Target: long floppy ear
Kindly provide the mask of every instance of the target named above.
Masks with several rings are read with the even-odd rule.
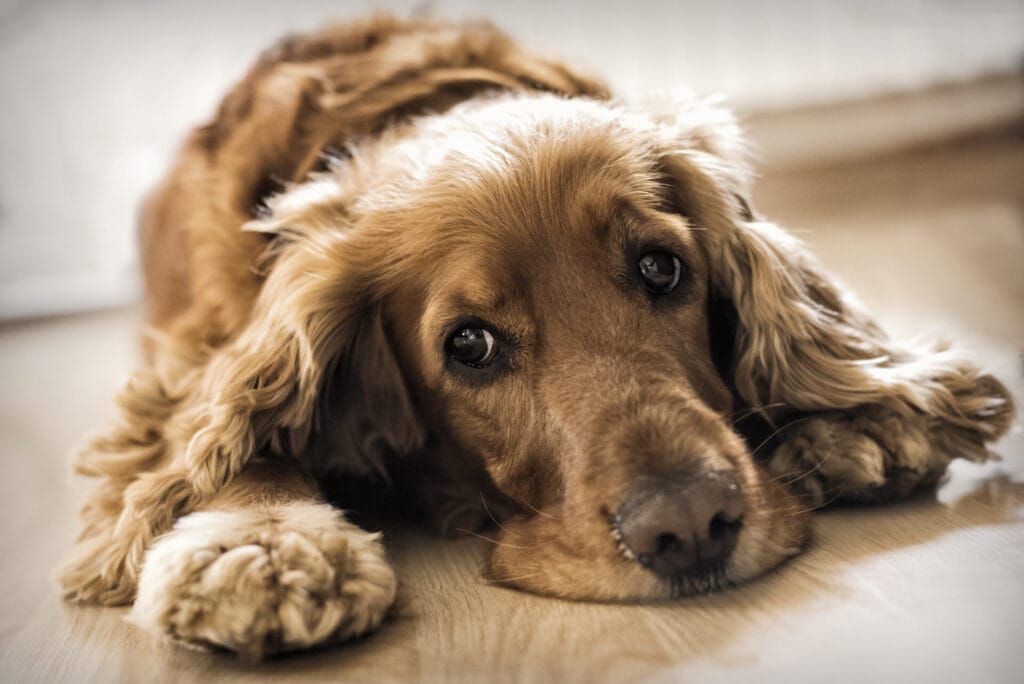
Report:
[[[179,517],[190,513],[233,478],[253,456],[309,454],[310,439],[336,446],[331,462],[351,463],[374,458],[383,443],[394,451],[412,451],[423,439],[373,305],[373,275],[378,264],[377,241],[347,228],[343,214],[324,206],[306,214],[294,212],[259,227],[276,234],[271,267],[245,328],[225,346],[209,351],[201,365],[191,369],[171,387],[148,371],[125,391],[127,421],[110,435],[91,444],[77,464],[80,471],[110,478],[84,514],[88,523],[61,573],[67,596],[119,604],[132,600],[146,547]]]
[[[320,437],[312,456],[325,461],[329,471],[332,464],[342,464],[345,472],[361,474],[370,473],[390,479],[385,467],[389,459],[418,451],[426,440],[426,434],[413,401],[393,347],[389,330],[379,307],[375,307],[363,316],[346,349],[340,356],[332,377],[327,378],[321,403],[324,418],[320,427]]]
[[[353,459],[364,458],[384,440],[392,450],[413,450],[423,439],[384,333],[378,309],[369,303],[373,293],[371,242],[343,228],[325,228],[323,220],[309,223],[265,226],[277,233],[278,247],[248,326],[232,343],[215,353],[202,375],[202,384],[175,428],[188,445],[186,456],[188,480],[199,495],[211,494],[237,474],[251,457],[264,452],[294,454],[304,451],[314,430],[330,432],[337,447],[355,452],[336,456]],[[321,415],[339,410],[340,415]]]
[[[667,150],[661,160],[682,209],[694,222],[709,254],[712,287],[735,308],[736,335],[730,367],[733,385],[742,399],[754,409],[776,405],[801,412],[857,409],[871,412],[875,426],[842,427],[851,434],[856,428],[879,433],[878,440],[885,441],[887,415],[918,424],[914,437],[923,451],[940,452],[934,463],[919,466],[922,472],[944,466],[952,456],[982,461],[989,455],[984,443],[1000,437],[1007,429],[1014,413],[1010,394],[998,381],[941,343],[925,349],[893,342],[868,318],[850,294],[819,266],[802,243],[776,225],[755,219],[748,206],[746,180],[750,175],[736,151],[743,148],[728,138],[739,134],[729,121],[710,136],[699,130]],[[899,450],[900,446],[884,445],[880,452]],[[829,428],[832,439],[839,432]]]

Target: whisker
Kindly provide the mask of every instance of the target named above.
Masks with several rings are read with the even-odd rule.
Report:
[[[511,535],[515,536],[515,533],[511,531],[501,524],[489,508],[486,502],[483,492],[481,490],[480,495],[481,501],[484,508],[491,520],[502,530]]]
[[[734,413],[732,419],[732,425],[734,425],[750,416],[756,413],[764,411],[773,408],[781,407],[786,405],[783,401],[757,407],[753,407]]]
[[[818,510],[823,508],[839,499],[843,493],[841,488],[836,488],[836,495],[830,499],[820,504],[809,509],[811,511]]]
[[[758,508],[755,513],[759,516],[764,516],[769,517],[781,514],[787,514],[782,516],[783,518],[790,517],[812,511],[811,507],[800,505],[798,503],[796,510],[791,506],[786,506],[770,509]]]
[[[519,502],[521,503],[526,507],[537,514],[548,518],[557,522],[559,519],[545,512],[538,509],[524,499],[519,498]]]
[[[506,542],[502,542],[463,528],[456,528],[455,531],[467,534],[482,539],[498,546],[503,546],[511,548],[526,549],[533,549],[537,547],[533,546],[527,546],[511,544]]]
[[[794,420],[778,428],[764,440],[751,452],[751,456],[753,456],[771,440],[782,431],[796,424],[808,421],[810,417],[803,417]]]
[[[797,477],[790,480],[785,481],[784,485],[790,485],[795,483],[813,473],[822,467],[822,466],[832,455],[835,450],[837,442],[837,438],[833,436],[832,442],[829,450],[823,458],[813,467]]]
[[[793,473],[788,471],[779,473],[766,482],[775,482],[781,480],[785,477],[792,475],[793,479],[787,480],[782,484],[789,485],[795,483],[819,469],[832,455],[838,440],[834,436],[828,453],[816,465],[800,474]]]
[[[492,578],[485,580],[488,584],[510,583],[543,575],[539,571],[538,573],[534,573],[507,578]]]

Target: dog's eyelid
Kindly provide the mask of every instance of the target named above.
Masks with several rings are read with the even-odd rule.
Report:
[[[504,339],[505,337],[500,326],[498,326],[490,322],[485,318],[474,315],[460,314],[446,318],[441,325],[437,340],[444,341],[459,330],[465,328],[479,328],[488,330],[490,333]]]
[[[691,255],[692,247],[679,235],[674,232],[668,233],[660,231],[656,234],[632,234],[628,237],[624,246],[625,252],[631,261],[635,261],[645,254],[652,252],[666,252],[678,257],[684,265],[688,265],[692,262]]]

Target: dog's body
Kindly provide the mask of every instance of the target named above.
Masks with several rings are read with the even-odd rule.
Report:
[[[135,622],[188,643],[224,646],[254,656],[351,637],[377,627],[393,601],[396,582],[379,542],[319,498],[326,482],[369,476],[396,481],[442,528],[471,530],[493,516],[503,518],[485,572],[491,580],[538,592],[583,599],[651,599],[704,590],[754,577],[798,552],[808,540],[807,506],[834,498],[888,500],[935,481],[954,456],[982,460],[1013,414],[1005,388],[947,350],[918,351],[892,344],[785,232],[752,216],[742,146],[730,115],[715,106],[693,101],[658,115],[610,102],[601,84],[523,52],[491,28],[412,24],[383,19],[287,41],[264,57],[226,98],[214,122],[194,132],[167,180],[146,205],[141,230],[150,319],[146,364],[122,394],[123,424],[82,452],[77,470],[105,479],[84,510],[84,530],[62,576],[67,597],[113,604],[132,602]],[[776,433],[755,441],[746,427],[755,414]]]

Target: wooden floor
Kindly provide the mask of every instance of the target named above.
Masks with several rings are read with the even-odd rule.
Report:
[[[405,529],[389,532],[389,548],[403,583],[398,614],[376,634],[357,643],[253,666],[238,663],[232,656],[204,654],[156,643],[122,621],[124,610],[63,605],[49,575],[73,532],[73,516],[84,485],[70,481],[64,455],[83,433],[102,425],[112,414],[111,398],[135,360],[136,311],[120,311],[0,328],[0,682],[326,681],[583,682],[597,681],[788,682],[1017,682],[1024,670],[1024,441],[1019,428],[996,448],[1005,461],[981,466],[957,463],[939,493],[895,506],[825,510],[816,520],[817,541],[807,554],[760,581],[719,595],[654,605],[593,605],[540,598],[485,585],[476,572],[484,541],[441,541]],[[825,262],[852,284],[892,332],[947,334],[975,349],[979,357],[1024,398],[1024,145],[1019,138],[992,139],[857,165],[774,176],[760,183],[758,207],[814,244]]]

